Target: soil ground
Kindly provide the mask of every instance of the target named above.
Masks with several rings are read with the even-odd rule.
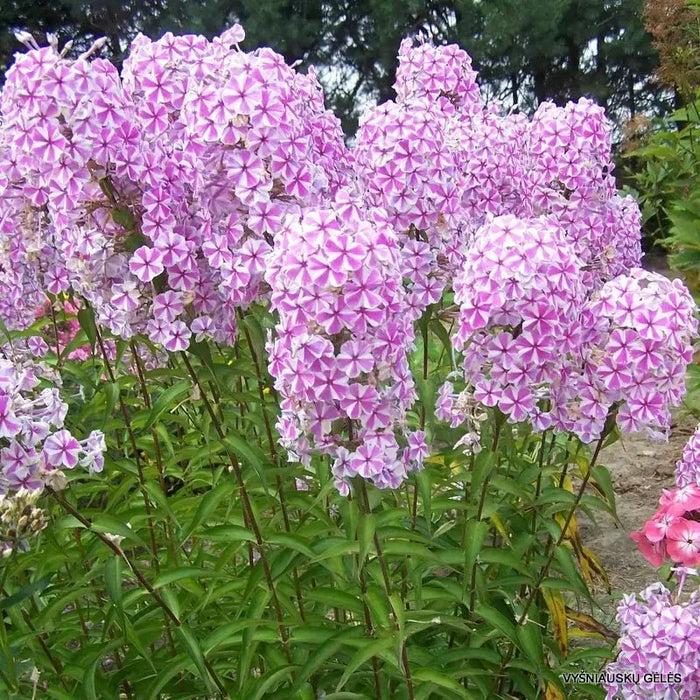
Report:
[[[630,539],[629,533],[640,528],[654,513],[663,489],[674,486],[674,468],[690,435],[694,432],[698,421],[681,410],[677,413],[668,443],[651,441],[642,434],[624,436],[622,440],[602,451],[600,461],[610,470],[616,497],[617,512],[623,527],[616,526],[612,518],[604,514],[598,515],[596,524],[582,517],[580,521],[583,542],[598,555],[606,569],[614,594],[638,592],[659,579],[657,570],[639,553],[635,542]]]

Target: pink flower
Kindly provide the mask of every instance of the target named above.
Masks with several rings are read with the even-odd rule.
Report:
[[[499,408],[505,413],[509,415],[513,422],[518,422],[524,420],[530,411],[534,408],[534,404],[531,392],[523,386],[510,385],[505,388],[499,401]]]
[[[355,383],[350,385],[339,403],[340,407],[347,415],[350,419],[357,420],[364,420],[371,412],[378,398],[378,393],[374,387],[359,384]]]
[[[690,566],[695,566],[700,565],[700,522],[683,518],[678,518],[670,527],[667,535],[666,544],[669,557],[679,563]]]
[[[355,341],[347,341],[342,345],[341,350],[337,358],[338,367],[350,378],[355,378],[361,374],[370,372],[374,364],[371,352],[367,346],[363,343]]]
[[[373,443],[365,443],[358,448],[354,455],[350,457],[348,466],[351,471],[365,478],[370,478],[382,472],[384,464],[381,447],[375,442]]]
[[[642,554],[655,566],[660,566],[666,556],[678,563],[694,567],[700,563],[700,486],[693,484],[684,487],[665,490],[661,498],[659,507],[654,515],[639,532],[632,533],[631,538],[636,541]]]
[[[149,282],[159,275],[164,271],[163,258],[163,253],[158,249],[142,246],[135,251],[129,262],[129,269],[141,282]]]
[[[0,437],[11,438],[17,435],[21,429],[21,424],[17,419],[13,411],[10,397],[0,392]]]
[[[181,321],[174,321],[163,328],[162,335],[162,345],[170,352],[178,352],[186,350],[188,348],[191,336],[191,332],[185,323]]]
[[[56,468],[64,467],[70,469],[74,468],[78,462],[80,450],[80,445],[77,440],[73,437],[69,431],[64,429],[50,435],[44,442],[42,451],[47,464]]]
[[[659,567],[662,565],[667,555],[666,550],[665,543],[661,541],[652,541],[647,538],[642,531],[637,531],[630,534],[631,539],[636,542],[641,554],[654,566]]]

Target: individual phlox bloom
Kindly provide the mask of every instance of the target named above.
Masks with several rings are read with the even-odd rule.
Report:
[[[64,429],[52,434],[44,441],[43,450],[43,454],[47,464],[52,467],[73,469],[77,465],[80,452],[80,445],[76,439],[71,435],[69,431]]]

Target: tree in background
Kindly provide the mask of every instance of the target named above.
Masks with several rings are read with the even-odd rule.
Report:
[[[657,73],[660,83],[677,90],[681,98],[692,96],[700,84],[700,20],[694,3],[689,3],[684,0],[649,0],[645,6],[643,15],[648,30],[653,38],[653,43],[659,54],[659,67]]]
[[[575,96],[587,96],[602,104],[617,122],[640,111],[664,112],[666,105],[649,83],[658,60],[641,20],[642,3],[638,0],[618,0],[611,2],[595,0],[501,0],[485,3],[467,1],[460,3],[465,12],[456,26],[456,37],[473,55],[482,80],[496,90],[496,94],[528,109],[547,99],[560,103]],[[476,14],[479,21],[478,32],[470,32]]]
[[[128,41],[139,31],[154,37],[166,31],[200,33],[210,37],[237,20],[246,28],[246,46],[269,45],[291,62],[299,60],[319,67],[331,107],[343,120],[346,131],[355,132],[360,105],[393,98],[395,59],[402,37],[430,38],[434,43],[457,42],[469,52],[488,95],[529,112],[541,101],[549,99],[562,103],[571,97],[588,96],[603,104],[617,124],[639,112],[662,114],[667,110],[667,95],[653,88],[650,82],[658,60],[641,20],[642,0],[432,0],[204,0],[154,0],[122,2],[115,0],[60,0],[53,2],[11,0],[0,7],[0,71],[19,47],[12,32],[23,28],[38,37],[47,30],[57,33],[62,42],[76,37],[78,48],[99,36],[108,35],[107,54],[119,64]]]
[[[700,3],[696,0],[648,0],[644,16],[662,60],[656,76],[658,84],[672,93],[679,108],[665,119],[654,122],[644,119],[634,120],[629,124],[622,152],[625,159],[624,172],[633,181],[643,213],[644,229],[648,248],[653,244],[668,249],[670,266],[682,271],[689,285],[696,295],[700,293],[700,168]]]

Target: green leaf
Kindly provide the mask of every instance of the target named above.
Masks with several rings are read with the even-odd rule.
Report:
[[[227,574],[215,570],[195,567],[181,567],[183,566],[167,571],[162,571],[152,583],[153,588],[157,589],[170,584],[186,579],[219,578],[227,577]]]
[[[373,640],[356,651],[349,661],[336,687],[336,693],[341,690],[355,671],[372,658],[381,654],[394,648],[398,641],[394,635]]]
[[[515,555],[514,553],[505,549],[489,548],[484,548],[479,551],[478,556],[481,561],[490,564],[500,564],[529,575],[528,569],[520,557]]]
[[[405,615],[406,611],[402,600],[398,592],[394,591],[389,597],[389,601],[395,616],[399,630],[400,635],[402,640],[405,639],[404,628],[405,630]]]
[[[292,533],[274,533],[266,537],[266,542],[301,553],[310,558],[314,557],[315,553],[308,543],[308,541],[300,535]]]
[[[89,664],[85,670],[83,677],[83,686],[87,700],[98,700],[98,697],[95,682],[95,677],[98,665],[101,657],[99,655],[93,662]]]
[[[197,528],[202,523],[214,512],[224,497],[228,496],[232,493],[233,489],[232,485],[222,483],[204,495],[201,500],[196,512],[189,524],[185,527],[180,529],[179,536],[180,543],[184,543]]]
[[[518,644],[519,640],[515,624],[504,615],[496,609],[490,606],[482,605],[476,605],[475,614],[482,618],[494,628],[513,641]]]
[[[185,651],[194,663],[202,680],[204,680],[208,687],[212,688],[212,681],[204,663],[204,656],[200,647],[191,630],[185,625],[176,626],[177,633],[185,647]]]
[[[294,667],[287,666],[278,669],[268,674],[257,683],[254,692],[246,696],[246,700],[259,700],[264,697],[268,696],[268,692],[272,686],[279,684],[285,679],[293,677]]]
[[[313,652],[309,657],[304,665],[297,674],[296,681],[290,692],[295,692],[315,673],[320,670],[326,660],[338,651],[345,643],[347,639],[361,637],[363,632],[362,627],[358,626],[347,628],[340,631],[316,646]]]
[[[264,489],[267,494],[269,490],[266,473],[266,468],[261,457],[252,449],[248,442],[237,435],[230,433],[222,440],[226,446],[235,453],[237,457],[251,466],[259,477]]]
[[[191,667],[193,662],[189,656],[181,653],[164,666],[163,666],[156,672],[154,668],[155,679],[146,692],[146,696],[147,700],[159,700],[163,697],[161,693],[171,679],[187,670]]]
[[[175,407],[182,396],[190,392],[191,386],[190,381],[183,380],[170,387],[161,394],[159,396],[153,404],[145,424],[144,428],[148,429],[157,422],[164,412]]]
[[[105,416],[103,425],[106,425],[112,415],[114,409],[119,399],[120,390],[119,383],[117,382],[106,381],[103,386],[106,395]]]
[[[541,628],[534,621],[530,620],[524,624],[517,627],[517,633],[518,643],[520,647],[526,655],[535,665],[538,670],[542,669],[544,665],[543,645]]]
[[[411,671],[413,680],[426,682],[451,691],[462,698],[474,697],[462,687],[457,680],[439,671],[426,668],[416,668]]]
[[[481,490],[484,482],[489,476],[493,468],[495,461],[495,454],[489,450],[483,450],[475,457],[472,472],[470,490],[470,497],[473,502],[478,502]]]
[[[594,488],[599,491],[615,514],[616,510],[615,494],[609,470],[605,466],[598,464],[593,467],[592,474],[593,477],[591,481]]]
[[[304,599],[323,603],[330,608],[337,608],[349,611],[357,615],[361,615],[363,611],[362,603],[359,598],[351,594],[347,590],[341,590],[337,588],[328,586],[326,587],[317,586],[304,592]]]
[[[128,540],[136,542],[146,548],[146,543],[129,527],[120,520],[112,515],[106,514],[99,514],[94,516],[92,520],[91,529],[102,533],[121,536]]]
[[[563,574],[565,578],[571,585],[575,591],[583,595],[591,601],[591,595],[585,583],[577,569],[570,549],[565,544],[555,548],[554,553],[559,566],[559,570]]]
[[[199,358],[204,365],[210,370],[213,379],[216,383],[217,379],[215,369],[214,362],[209,344],[205,342],[198,342],[192,340],[188,348],[188,352]]]
[[[153,671],[156,672],[156,668],[153,663],[151,656],[133,625],[128,618],[124,617],[124,631],[128,641],[132,644],[139,654],[148,664]]]
[[[234,542],[249,541],[254,542],[255,538],[254,533],[246,528],[234,525],[221,525],[208,528],[200,532],[199,536],[202,540],[214,542]]]
[[[92,347],[94,347],[97,339],[97,331],[95,322],[94,311],[90,308],[83,308],[78,311],[77,316],[78,321],[81,328],[85,333]]]
[[[222,645],[226,646],[225,642],[232,640],[240,632],[250,628],[264,627],[273,632],[277,630],[277,624],[275,621],[248,617],[245,619],[223,625],[219,627],[205,639],[202,645],[207,654],[216,648]]]
[[[480,551],[482,548],[484,540],[489,530],[489,523],[484,520],[469,520],[466,525],[465,530],[464,567],[466,572],[470,572],[475,564]]]
[[[50,574],[42,577],[31,583],[24,585],[15,593],[1,600],[0,601],[0,610],[7,610],[13,606],[33,596],[37,593],[43,591],[51,582],[54,574]]]
[[[431,529],[432,511],[432,487],[431,474],[429,469],[423,469],[415,474],[415,478],[417,483],[421,498],[423,509],[423,514],[428,527],[428,533]]]
[[[118,224],[128,231],[132,231],[135,227],[135,222],[134,217],[130,209],[126,206],[122,205],[123,206],[117,206],[112,208],[111,213],[114,222]]]
[[[121,557],[115,555],[108,558],[105,563],[105,582],[107,591],[113,603],[119,607],[121,606],[122,592],[122,581],[121,577],[122,563]]]

